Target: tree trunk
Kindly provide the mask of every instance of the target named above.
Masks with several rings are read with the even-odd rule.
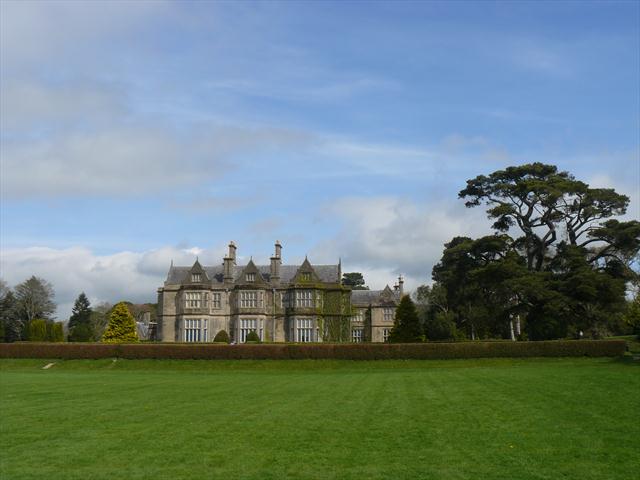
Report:
[[[509,323],[510,329],[510,337],[512,341],[514,341],[516,340],[514,332],[514,324],[513,319],[510,319]]]

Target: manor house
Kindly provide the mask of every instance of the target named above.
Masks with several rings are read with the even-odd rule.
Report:
[[[245,265],[236,265],[236,244],[230,242],[227,256],[219,266],[202,266],[198,260],[191,266],[171,266],[164,286],[158,289],[158,316],[155,338],[167,342],[212,342],[218,332],[225,330],[235,343],[244,343],[250,331],[255,331],[263,342],[385,342],[393,325],[395,309],[403,293],[403,281],[401,276],[392,290],[388,285],[383,291],[354,290],[342,283],[341,263],[330,265],[314,265],[307,259],[300,265],[287,265],[282,263],[282,245],[277,241],[269,265],[255,265],[252,259]]]

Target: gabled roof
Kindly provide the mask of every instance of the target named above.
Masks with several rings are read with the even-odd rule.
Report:
[[[196,260],[185,277],[185,283],[196,283],[200,284],[210,282],[206,272],[200,263],[198,259]],[[201,275],[201,281],[197,282],[192,282],[191,274],[195,273]]]
[[[254,263],[252,259],[250,259],[249,263],[241,270],[238,276],[235,280],[238,283],[246,283],[246,274],[255,274],[255,280],[251,283],[257,284],[261,284],[265,282],[264,278],[260,271]]]
[[[313,270],[321,282],[330,283],[340,283],[339,265],[312,265]],[[171,266],[164,285],[177,285],[189,282],[188,275],[193,267],[175,266]],[[300,267],[296,265],[280,265],[280,284],[290,283],[294,278]],[[203,269],[212,284],[223,283],[223,265],[217,266],[205,266]],[[265,281],[270,281],[270,265],[255,265],[257,270]],[[238,265],[233,265],[233,272],[234,282],[239,282],[246,266]]]
[[[352,305],[357,306],[382,305],[396,303],[400,300],[399,292],[392,290],[388,285],[382,290],[352,290],[351,299]]]
[[[316,282],[320,280],[320,279],[311,263],[309,261],[307,257],[305,257],[305,260],[297,270],[294,276],[291,280],[295,283]],[[308,274],[309,278],[307,279],[303,278],[303,274]]]

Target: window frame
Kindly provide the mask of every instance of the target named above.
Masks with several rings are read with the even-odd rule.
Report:
[[[208,330],[207,319],[203,318],[187,318],[183,320],[183,341],[186,343],[204,343],[208,341]]]
[[[301,318],[295,318],[294,337],[294,341],[298,343],[314,343],[314,334],[317,330],[314,319],[310,317],[303,317]]]
[[[364,328],[360,327],[355,327],[357,328],[352,328],[351,337],[352,344],[353,343],[363,343],[364,337]]]
[[[314,290],[307,289],[303,290],[299,289],[295,291],[295,308],[314,308],[315,306]]]
[[[184,291],[184,308],[191,309],[198,309],[203,308],[203,304],[205,304],[206,300],[203,294],[205,292],[195,291]]]
[[[212,295],[212,299],[211,303],[212,309],[218,309],[222,308],[222,293],[220,292],[213,292]]]

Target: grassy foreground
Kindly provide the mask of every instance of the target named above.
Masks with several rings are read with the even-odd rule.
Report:
[[[638,453],[640,434],[640,362],[627,359],[552,359],[348,362],[344,361],[167,361],[57,360],[54,366],[43,371],[44,360],[0,360],[0,479],[285,479],[419,479],[633,479],[640,470]]]

